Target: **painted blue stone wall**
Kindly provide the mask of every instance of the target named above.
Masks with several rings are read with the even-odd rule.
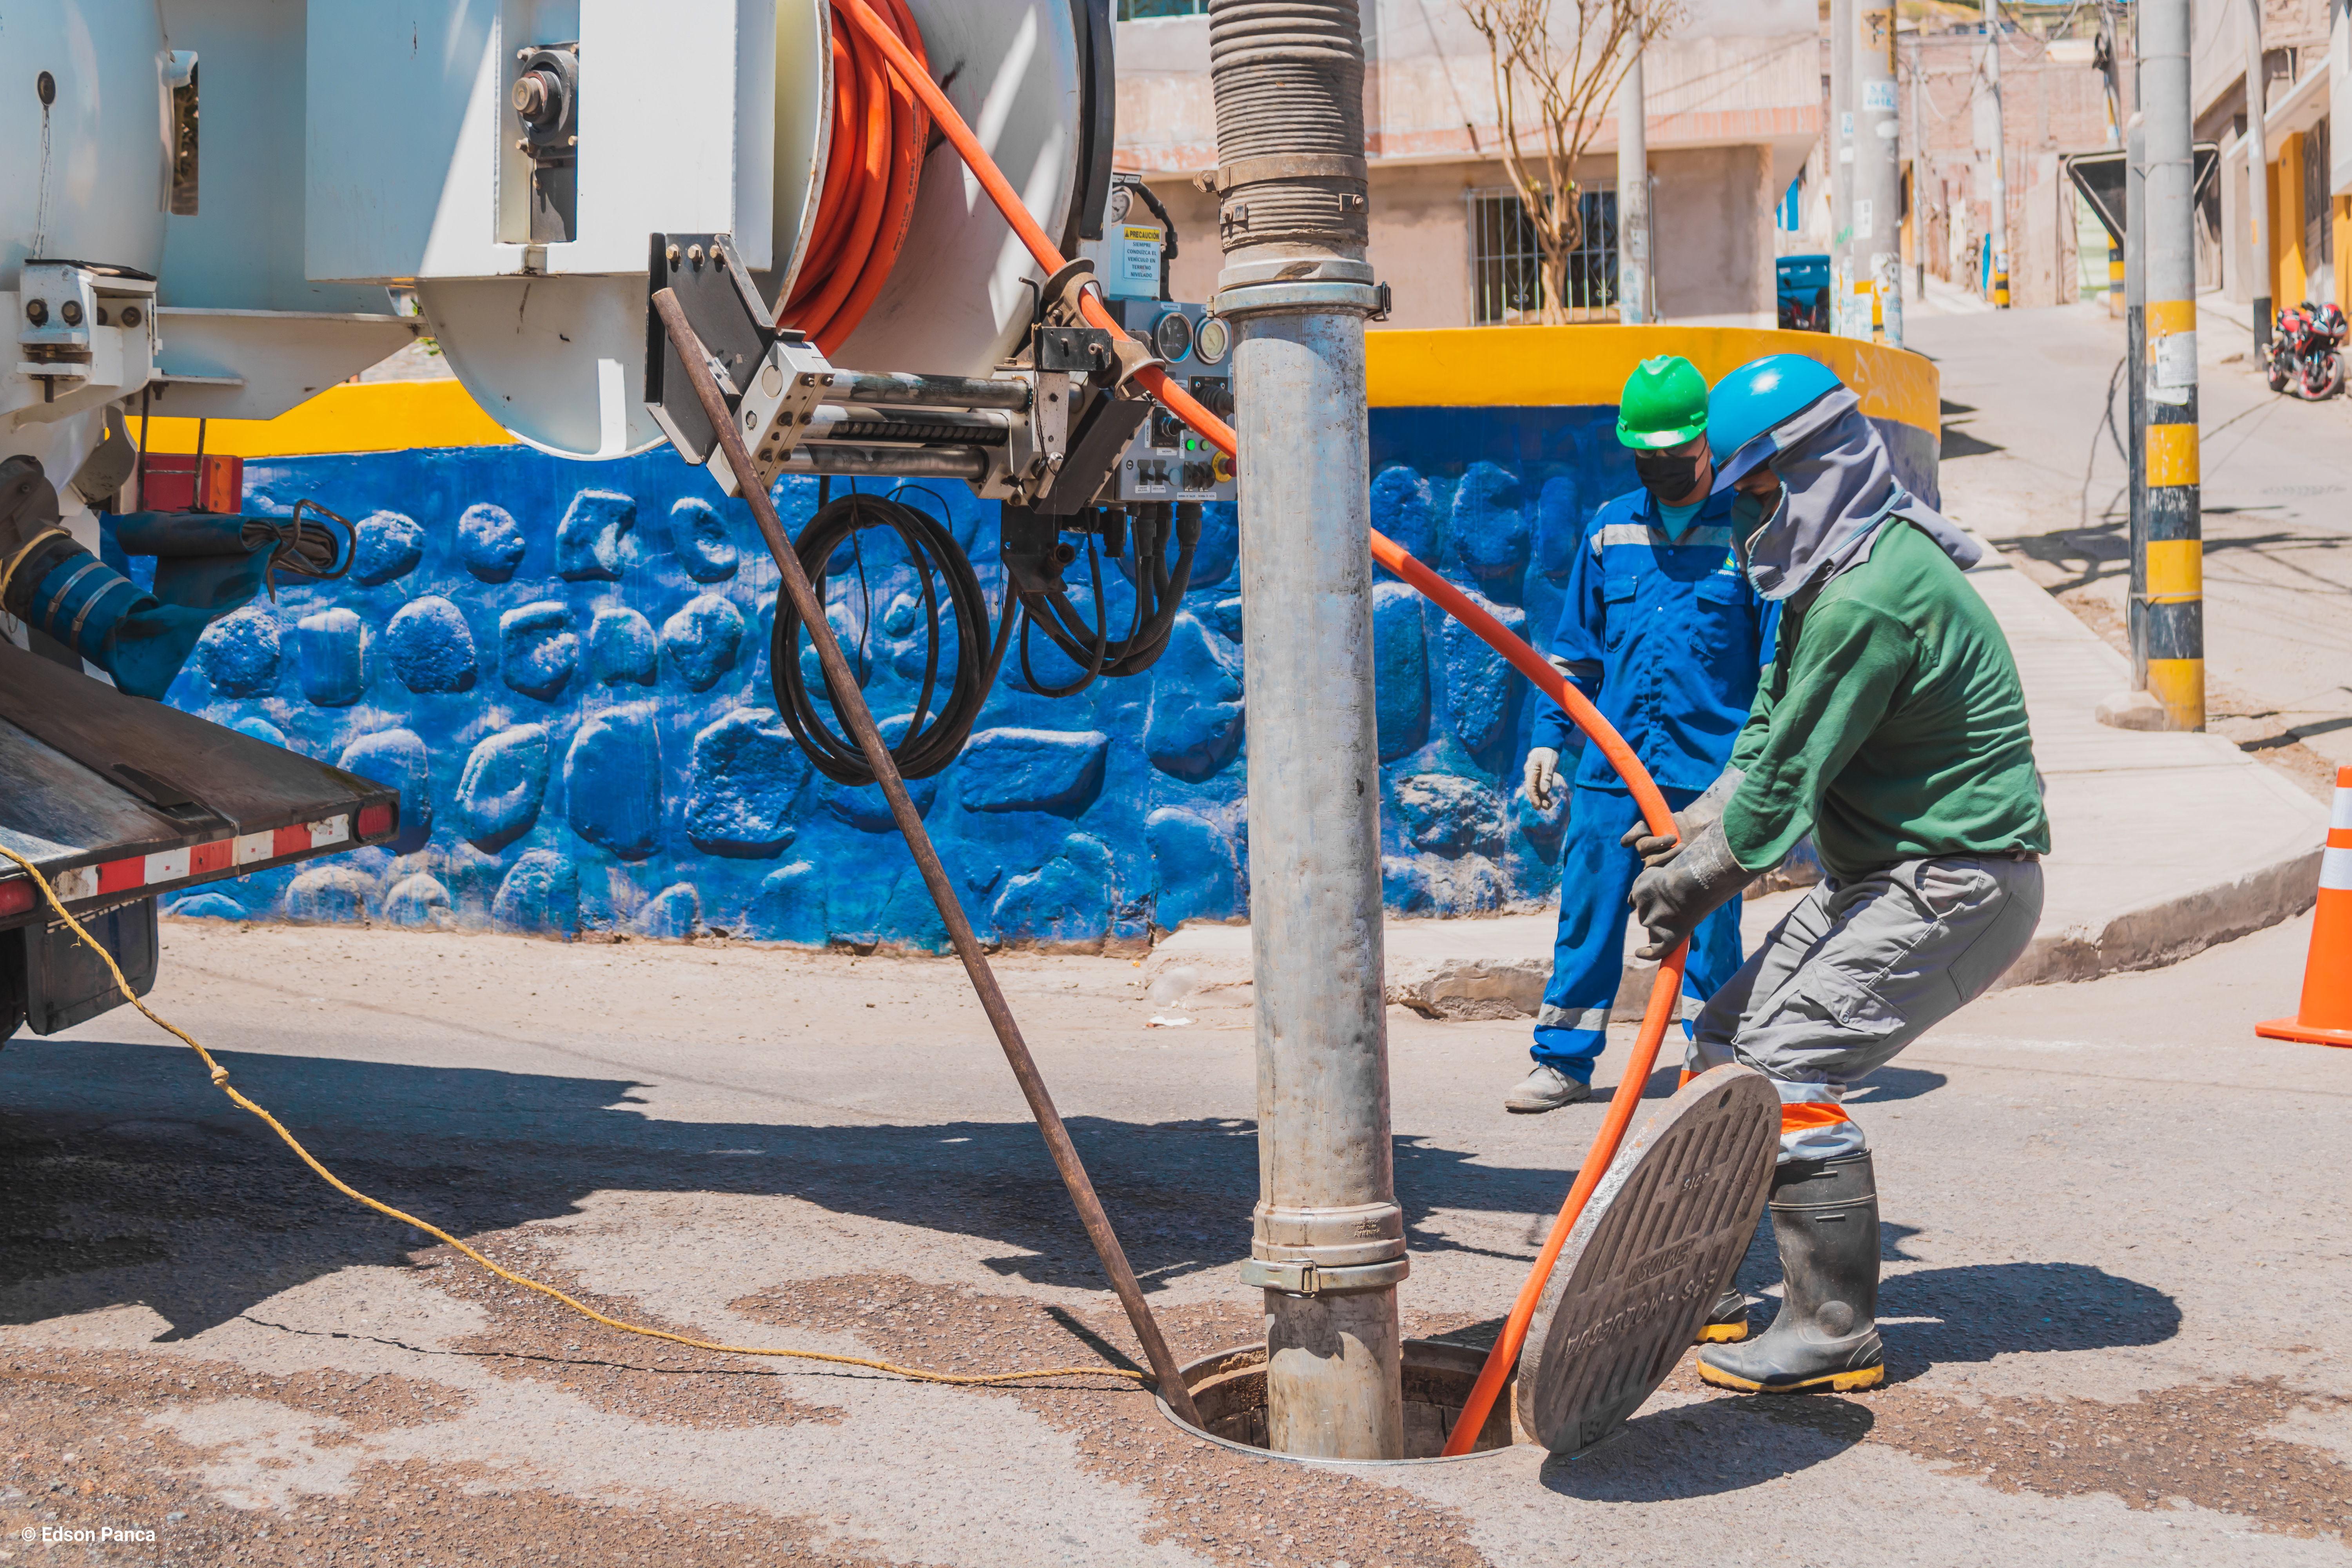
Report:
[[[743,507],[666,451],[596,465],[502,447],[252,461],[246,467],[249,510],[281,513],[311,496],[361,522],[353,571],[337,584],[292,584],[212,627],[168,696],[173,704],[400,787],[404,831],[398,844],[216,885],[176,903],[181,914],[678,936],[713,928],[763,941],[944,945],[944,932],[877,790],[837,787],[808,766],[773,708],[767,667],[777,575]],[[1247,900],[1246,716],[1233,513],[1211,508],[1191,590],[1166,654],[1149,673],[1055,701],[1034,694],[1010,657],[963,757],[912,793],[982,936],[1009,942],[1141,942],[1152,928],[1243,915]],[[1517,787],[1530,690],[1493,652],[1384,574],[1375,590],[1385,893],[1401,913],[1465,913],[1546,898],[1557,885],[1560,818],[1535,811]],[[1376,410],[1372,416],[1374,523],[1486,602],[1507,626],[1548,634],[1576,539],[1594,506],[1634,483],[1604,408]],[[862,556],[837,555],[829,606],[887,733],[911,710],[922,672],[920,587],[894,542],[869,533]],[[945,483],[928,487],[996,595],[995,509]],[[777,491],[786,526],[797,530],[815,507],[814,481],[792,480]],[[1042,636],[1031,649],[1038,680],[1057,685],[1075,671]],[[1107,614],[1123,626],[1132,591],[1114,570],[1105,588]]]

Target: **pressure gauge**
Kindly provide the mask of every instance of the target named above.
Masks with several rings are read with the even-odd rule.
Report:
[[[1160,317],[1153,329],[1153,340],[1158,354],[1162,360],[1171,363],[1182,360],[1194,347],[1194,333],[1190,319],[1181,310],[1172,310]]]
[[[1112,222],[1123,222],[1129,215],[1132,203],[1131,194],[1128,186],[1117,184],[1112,189],[1108,201],[1108,216]]]
[[[1223,362],[1230,346],[1230,329],[1220,317],[1205,317],[1197,330],[1194,345],[1197,356],[1202,363],[1212,364]]]

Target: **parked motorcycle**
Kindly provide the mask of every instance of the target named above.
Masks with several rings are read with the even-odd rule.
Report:
[[[2341,351],[2349,329],[2344,311],[2332,301],[2319,306],[2305,300],[2296,306],[2277,310],[2266,369],[2271,391],[2292,393],[2313,402],[2333,396],[2344,389],[2347,376]]]

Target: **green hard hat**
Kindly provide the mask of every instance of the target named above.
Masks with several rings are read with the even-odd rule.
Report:
[[[1655,450],[1682,445],[1706,433],[1709,393],[1702,375],[1687,359],[1678,355],[1660,355],[1641,362],[1624,386],[1616,433],[1621,443],[1630,448]]]

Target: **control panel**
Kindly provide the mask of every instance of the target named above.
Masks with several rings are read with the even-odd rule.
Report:
[[[1146,343],[1165,364],[1171,378],[1221,418],[1230,419],[1234,406],[1230,372],[1231,327],[1200,305],[1159,300],[1118,300],[1108,302],[1127,331]],[[1119,500],[1231,501],[1234,496],[1232,461],[1172,414],[1156,405],[1122,455],[1118,479]]]

